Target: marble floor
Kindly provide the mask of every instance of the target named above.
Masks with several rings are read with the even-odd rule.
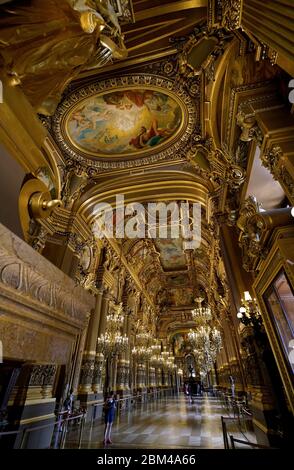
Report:
[[[118,414],[113,425],[112,438],[113,444],[107,447],[114,448],[151,448],[156,449],[187,448],[224,449],[221,421],[221,415],[228,416],[221,404],[216,398],[207,396],[194,398],[192,404],[184,395],[177,397],[170,397],[149,403],[137,405],[135,409]],[[94,422],[93,426],[87,424],[84,429],[81,448],[103,448],[103,436],[104,424],[100,419]],[[73,430],[68,432],[65,447],[72,448],[77,446],[78,432]],[[255,442],[255,435],[247,436],[236,428],[230,431],[237,437]]]

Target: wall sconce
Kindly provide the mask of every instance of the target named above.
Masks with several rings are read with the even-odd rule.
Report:
[[[237,318],[246,326],[251,326],[255,328],[260,328],[262,324],[262,320],[258,305],[256,299],[252,299],[251,295],[250,295],[249,291],[244,291],[244,299],[241,299],[242,304],[237,314]]]

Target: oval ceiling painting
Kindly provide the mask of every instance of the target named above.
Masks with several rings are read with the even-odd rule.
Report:
[[[172,139],[180,130],[182,122],[182,109],[178,102],[170,95],[153,89],[126,88],[118,91],[106,92],[87,98],[74,107],[70,112],[66,121],[67,134],[74,146],[87,153],[99,156],[121,156],[153,150]]]

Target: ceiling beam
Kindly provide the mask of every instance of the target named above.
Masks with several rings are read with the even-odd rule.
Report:
[[[162,5],[140,11],[135,13],[135,21],[140,21],[158,16],[163,16],[161,15],[169,14],[185,10],[199,8],[207,6],[207,0],[184,0],[173,3],[171,3],[164,5]]]

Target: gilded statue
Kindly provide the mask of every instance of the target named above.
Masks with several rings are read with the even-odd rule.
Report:
[[[119,58],[124,58],[127,54],[117,17],[108,0],[48,0],[44,1],[36,0],[31,0],[25,3],[13,2],[0,7],[0,59],[0,63],[11,78],[11,83],[20,85],[37,112],[46,115],[53,114],[61,98],[62,93],[69,82],[83,69],[99,67],[101,63],[101,51],[106,50],[108,57]]]

